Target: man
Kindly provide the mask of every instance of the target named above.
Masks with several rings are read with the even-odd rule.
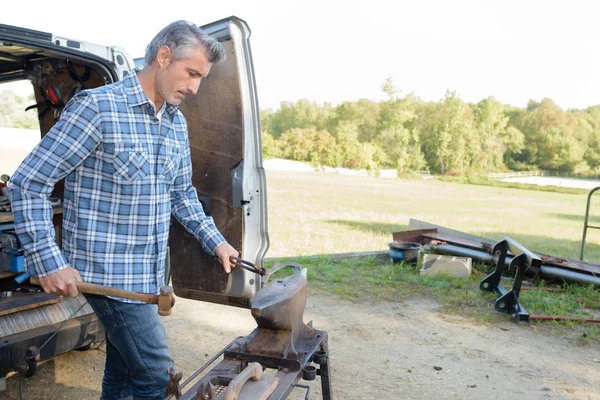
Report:
[[[140,292],[157,293],[163,282],[170,218],[171,213],[199,240],[205,250],[218,258],[228,274],[231,267],[229,257],[239,255],[226,241],[216,228],[212,219],[205,215],[191,182],[192,171],[186,120],[177,107],[186,96],[197,93],[201,80],[209,74],[212,64],[225,59],[225,52],[220,44],[191,23],[179,20],[163,28],[146,48],[146,67],[138,74],[131,72],[120,82],[79,93],[66,105],[59,120],[17,170],[11,180],[15,226],[26,253],[26,266],[30,275],[38,276],[45,292],[66,296],[77,296],[76,280]],[[119,399],[131,396],[135,399],[163,399],[169,377],[166,370],[174,365],[166,343],[165,331],[155,305],[141,304],[135,301],[85,295],[104,326],[107,340],[105,372],[102,387],[102,399]],[[52,221],[52,210],[48,198],[56,182],[65,177],[62,251],[57,247]]]

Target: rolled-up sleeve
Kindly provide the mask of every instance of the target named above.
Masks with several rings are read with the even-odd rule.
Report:
[[[186,140],[183,157],[171,191],[172,213],[181,224],[185,227],[187,231],[194,235],[208,254],[214,255],[217,247],[227,241],[215,226],[213,218],[205,215],[195,189],[192,184],[192,173],[191,154],[188,140]]]
[[[25,264],[28,274],[35,276],[45,276],[66,268],[68,264],[55,240],[52,207],[48,199],[56,183],[77,168],[98,146],[101,140],[98,107],[92,96],[82,91],[66,105],[59,120],[51,129],[17,169],[9,182],[12,195],[12,208],[14,216],[15,229],[25,251]]]

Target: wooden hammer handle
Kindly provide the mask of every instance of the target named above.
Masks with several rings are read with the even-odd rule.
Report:
[[[237,400],[241,390],[244,385],[248,379],[253,379],[251,380],[258,381],[262,376],[263,371],[261,364],[256,362],[252,362],[247,365],[247,367],[233,378],[229,384],[224,394],[223,400]]]
[[[158,304],[158,296],[151,294],[141,293],[115,288],[84,282],[76,281],[77,290],[82,293],[93,294],[97,295],[124,298],[141,301],[150,304]],[[39,279],[36,277],[31,277],[30,282],[36,285],[40,285]]]

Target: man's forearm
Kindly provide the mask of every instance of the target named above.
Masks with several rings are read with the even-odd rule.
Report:
[[[21,189],[18,181],[13,180],[11,185],[12,201],[12,207],[14,218],[15,228],[25,252],[25,264],[28,274],[35,276],[46,276],[69,266],[55,240],[55,230],[53,224],[53,214],[52,207],[48,199],[43,196],[29,194]]]
[[[198,199],[194,188],[191,186],[182,194],[172,196],[172,213],[183,226],[200,241],[205,251],[209,254],[214,255],[217,247],[226,241],[215,225],[212,217],[206,216]]]

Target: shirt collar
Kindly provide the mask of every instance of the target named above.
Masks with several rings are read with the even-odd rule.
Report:
[[[150,104],[150,101],[145,93],[137,75],[135,71],[130,71],[127,76],[123,79],[124,88],[127,98],[127,102],[130,107],[137,106],[144,104]],[[178,106],[166,103],[166,107],[165,111],[169,112],[173,116],[178,112]]]

